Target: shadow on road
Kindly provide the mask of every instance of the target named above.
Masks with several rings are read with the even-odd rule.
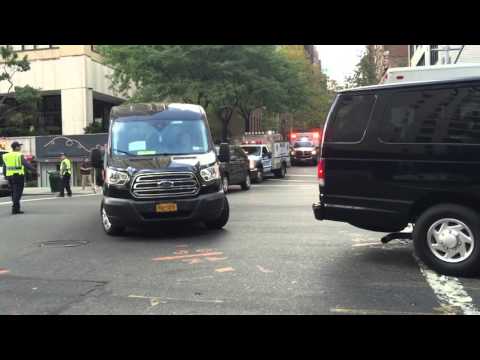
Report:
[[[151,225],[143,228],[128,228],[125,233],[125,235],[117,238],[119,241],[132,242],[140,240],[145,241],[161,241],[163,240],[185,242],[186,240],[199,241],[203,241],[207,240],[210,242],[220,240],[225,236],[227,230],[209,230],[201,223],[184,223],[180,224],[168,224],[155,226]]]

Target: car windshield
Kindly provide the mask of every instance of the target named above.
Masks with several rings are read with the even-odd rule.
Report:
[[[111,141],[112,155],[117,156],[181,155],[205,153],[209,151],[209,141],[207,128],[203,120],[173,120],[145,118],[136,118],[115,119],[111,132]]]
[[[249,155],[260,156],[261,154],[261,147],[259,146],[245,146],[241,148]]]
[[[306,142],[297,142],[294,144],[294,148],[309,147],[314,147],[313,143],[308,141]]]

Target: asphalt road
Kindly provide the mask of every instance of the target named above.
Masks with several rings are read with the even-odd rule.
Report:
[[[480,279],[458,279],[440,276],[419,264],[413,255],[411,243],[397,240],[383,246],[379,241],[383,234],[365,231],[340,223],[315,221],[310,205],[319,196],[314,167],[294,167],[284,180],[270,179],[246,192],[232,185],[230,195],[231,219],[223,231],[207,231],[201,224],[143,231],[133,230],[120,237],[110,237],[104,234],[99,219],[100,196],[96,195],[51,200],[48,196],[29,197],[23,204],[26,215],[11,217],[8,199],[0,198],[0,314],[476,314],[480,306]]]

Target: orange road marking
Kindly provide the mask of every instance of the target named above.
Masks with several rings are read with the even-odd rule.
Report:
[[[206,259],[209,261],[213,262],[216,261],[226,260],[228,258],[226,257],[207,257]]]
[[[185,259],[181,261],[186,262],[190,264],[190,265],[204,262],[200,259],[196,258],[194,259]]]
[[[188,255],[169,256],[165,257],[159,257],[151,259],[154,261],[162,261],[175,260],[192,258],[201,257],[208,257],[220,255],[224,255],[223,254],[222,252],[213,252],[209,253],[203,253]]]
[[[229,272],[236,271],[231,267],[227,267],[225,268],[221,268],[214,270],[217,272],[221,273],[225,272]]]

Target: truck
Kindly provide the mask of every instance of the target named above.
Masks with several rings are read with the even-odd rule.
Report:
[[[321,131],[314,131],[312,132],[292,132],[290,135],[290,157],[292,166],[301,163],[308,163],[312,165],[316,165],[318,160],[319,150],[321,139]]]
[[[222,185],[219,163],[229,161],[230,151],[228,144],[220,144],[219,155],[216,154],[205,111],[201,106],[190,104],[177,104],[141,103],[143,104],[121,105],[112,109],[108,141],[104,159],[105,175],[103,197],[100,208],[100,216],[104,231],[110,235],[119,235],[128,227],[142,227],[167,223],[203,222],[208,229],[220,229],[227,224],[229,217],[229,204]]]
[[[381,83],[385,84],[398,83],[404,83],[424,81],[431,81],[452,80],[473,77],[480,77],[480,64],[474,64],[463,63],[461,64],[456,64],[440,65],[416,67],[404,67],[390,68],[386,73]]]
[[[261,183],[266,176],[275,176],[279,178],[284,178],[287,172],[287,168],[291,166],[289,154],[289,142],[283,140],[281,135],[272,131],[266,132],[246,133],[243,137],[241,147],[247,153],[249,160],[250,176],[252,180],[257,183]]]

